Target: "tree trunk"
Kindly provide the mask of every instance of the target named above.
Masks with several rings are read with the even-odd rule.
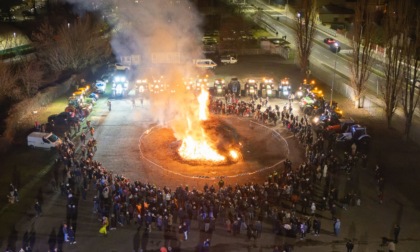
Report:
[[[359,100],[357,97],[354,102],[354,104],[355,108],[359,108]]]
[[[386,111],[386,116],[388,129],[391,129],[392,127],[392,117],[393,117],[392,113],[391,113],[388,111]]]
[[[406,117],[404,132],[404,140],[407,141],[410,139],[410,134],[412,123],[413,113],[409,113]]]
[[[359,97],[358,102],[358,108],[362,108],[363,106],[362,101],[362,97]]]
[[[362,97],[356,97],[355,100],[355,108],[360,109],[358,108],[363,108],[362,103]]]

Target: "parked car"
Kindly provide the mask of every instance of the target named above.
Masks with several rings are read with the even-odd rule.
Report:
[[[214,69],[217,65],[213,60],[209,59],[195,59],[197,60],[193,60],[193,64],[197,67],[203,69]]]
[[[82,117],[74,112],[61,112],[59,115],[55,114],[48,117],[48,123],[52,123],[55,125],[68,125],[73,123],[80,122],[84,120],[84,117]]]
[[[110,69],[118,70],[122,70],[127,71],[125,70],[130,70],[130,67],[122,64],[120,63],[117,63],[109,65]]]
[[[95,103],[99,98],[99,94],[94,92],[93,92],[89,94],[88,97],[89,98],[90,98],[94,100],[95,100]]]
[[[50,149],[54,149],[58,147],[62,143],[61,139],[54,134],[53,133],[35,132],[31,132],[27,137],[27,145],[32,148],[38,147],[39,148]]]
[[[96,81],[95,86],[97,94],[98,93],[105,93],[106,87],[106,82],[101,80],[97,80],[99,81]]]
[[[236,58],[232,56],[229,55],[221,57],[221,63],[224,64],[234,64],[238,62],[237,58]]]

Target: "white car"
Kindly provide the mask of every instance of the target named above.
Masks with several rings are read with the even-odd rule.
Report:
[[[96,91],[99,93],[105,93],[106,87],[106,82],[99,80],[95,82]]]
[[[234,64],[238,62],[237,58],[230,56],[225,56],[221,58],[221,63],[226,64]]]
[[[109,65],[110,70],[111,69],[118,70],[130,70],[130,67],[122,64],[120,63],[117,63]]]

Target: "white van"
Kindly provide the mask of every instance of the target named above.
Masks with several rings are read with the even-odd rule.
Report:
[[[197,60],[193,60],[194,65],[199,68],[206,69],[214,69],[217,65],[213,60],[209,59],[195,59]]]
[[[54,134],[52,133],[37,132],[33,132],[29,134],[27,138],[28,144],[29,147],[33,148],[35,147],[49,149],[53,149],[59,146],[62,142],[62,140]]]
[[[97,80],[95,84],[96,90],[99,93],[105,93],[106,87],[106,82],[99,80]]]

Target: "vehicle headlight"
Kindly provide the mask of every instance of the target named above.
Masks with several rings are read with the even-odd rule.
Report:
[[[303,95],[302,91],[298,91],[297,94],[299,97],[302,97]]]
[[[318,123],[319,121],[319,117],[314,117],[313,120],[314,123]]]

